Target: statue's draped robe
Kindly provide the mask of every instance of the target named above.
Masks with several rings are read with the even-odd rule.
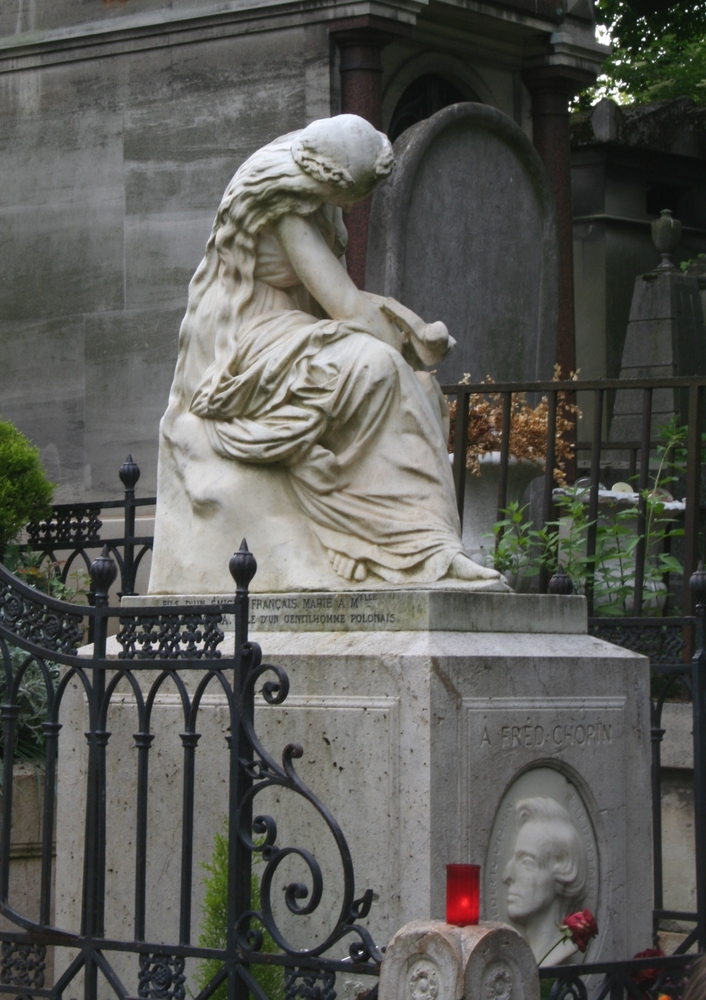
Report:
[[[201,419],[214,453],[232,462],[284,467],[300,508],[324,548],[365,563],[375,574],[392,583],[432,582],[445,575],[454,556],[463,551],[452,479],[442,425],[440,402],[427,372],[415,372],[398,352],[350,322],[327,319],[302,285],[272,229],[259,233],[253,294],[227,344],[216,344],[212,319],[228,291],[221,276],[211,284],[194,311],[187,312],[180,339],[180,353],[168,410],[163,420],[160,450],[160,480],[165,448],[179,465],[179,418],[187,409]],[[337,249],[333,212],[325,206],[313,216],[332,249]]]

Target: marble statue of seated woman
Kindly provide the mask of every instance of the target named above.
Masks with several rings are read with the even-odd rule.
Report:
[[[347,274],[343,260],[347,236],[341,215],[393,170],[392,149],[387,138],[357,116],[341,115],[282,137],[257,151],[240,167],[224,193],[202,261],[190,284],[187,312],[180,331],[176,371],[166,412],[161,423],[155,544],[150,593],[228,593],[231,589],[227,560],[244,535],[260,564],[254,587],[259,591],[367,589],[384,585],[428,585],[448,578],[474,588],[502,587],[495,572],[475,564],[464,552],[445,440],[449,415],[437,382],[423,367],[440,362],[454,344],[443,323],[428,324],[399,303],[359,291]]]

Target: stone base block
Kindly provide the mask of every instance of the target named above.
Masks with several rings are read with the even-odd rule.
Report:
[[[559,936],[555,926],[569,913],[588,906],[596,915],[600,932],[587,951],[589,961],[625,958],[651,944],[651,884],[649,664],[645,658],[586,635],[583,599],[469,595],[479,602],[464,632],[453,594],[415,630],[409,617],[403,630],[369,630],[366,620],[347,631],[252,631],[251,638],[262,645],[264,659],[288,671],[291,692],[282,706],[270,706],[257,696],[255,727],[266,750],[279,759],[286,744],[301,743],[304,755],[295,762],[299,774],[340,823],[352,851],[358,897],[369,887],[376,894],[367,924],[378,944],[385,944],[401,926],[413,920],[444,918],[446,863],[471,862],[482,865],[481,918],[507,922],[528,939],[536,957]],[[176,688],[162,687],[153,708],[149,814],[147,941],[169,942],[178,930],[184,712]],[[108,719],[108,890],[111,900],[109,937],[133,934],[136,701],[125,681],[114,697]],[[198,940],[205,863],[211,858],[215,833],[224,831],[227,805],[227,712],[215,684],[206,691],[199,713],[196,773],[193,940]],[[74,821],[85,783],[85,704],[76,680],[65,708],[59,778],[57,925],[76,926],[79,912],[83,831]],[[326,873],[320,933],[340,902],[340,867],[330,834],[318,816],[289,793],[268,789],[255,798],[255,811],[276,817],[279,845],[313,849]],[[307,880],[294,859],[277,874],[278,882]],[[286,931],[303,945],[302,920],[283,914]],[[583,960],[571,947],[553,955],[551,962]],[[227,635],[221,648],[232,649],[233,633]],[[272,892],[285,908],[279,882]],[[140,674],[143,688],[154,678],[147,672]],[[524,632],[506,630],[522,623]]]
[[[414,921],[399,930],[389,944],[381,966],[379,1000],[457,1000],[461,997],[471,1000],[539,1000],[540,990],[538,971],[530,948],[521,936],[507,925],[495,922],[484,922],[477,926],[457,927],[437,921]]]

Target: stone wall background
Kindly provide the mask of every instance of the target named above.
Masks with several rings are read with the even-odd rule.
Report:
[[[117,468],[131,450],[142,468],[141,490],[155,490],[158,424],[164,410],[175,363],[179,326],[185,309],[188,283],[200,260],[222,192],[238,165],[254,150],[276,136],[330,113],[329,40],[325,27],[311,26],[288,31],[286,47],[277,31],[171,47],[0,75],[0,326],[1,418],[13,420],[39,446],[49,476],[59,484],[55,501],[98,499],[118,495]],[[61,4],[78,17],[86,4]],[[3,3],[2,26],[7,31],[9,15]]]

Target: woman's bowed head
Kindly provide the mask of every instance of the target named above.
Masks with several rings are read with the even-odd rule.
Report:
[[[346,273],[344,255],[347,239],[342,212],[366,197],[394,168],[389,139],[358,116],[343,115],[315,122],[265,145],[240,166],[224,193],[202,261],[190,284],[187,312],[180,331],[178,360],[168,408],[161,425],[158,504],[150,593],[188,593],[198,579],[201,592],[219,593],[217,575],[225,538],[247,534],[263,557],[262,587],[269,567],[291,567],[294,582],[280,575],[270,589],[337,587],[341,579],[360,584],[369,574],[392,584],[426,584],[448,576],[504,590],[497,572],[474,564],[464,550],[446,446],[449,413],[437,382],[424,366],[438,364],[455,345],[443,322],[427,322],[396,300],[359,291]]]

